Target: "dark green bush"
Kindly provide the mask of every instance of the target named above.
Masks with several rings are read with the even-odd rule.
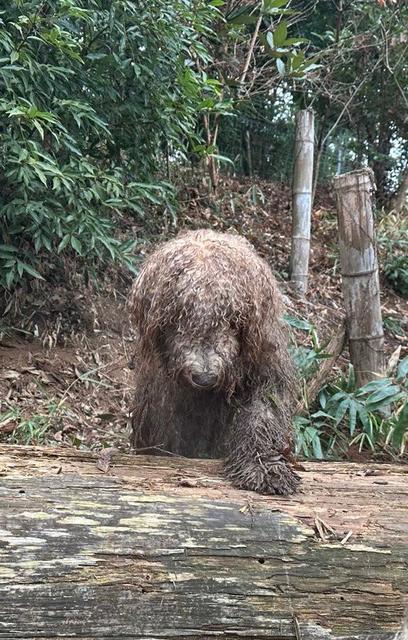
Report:
[[[389,256],[384,266],[384,272],[388,280],[397,293],[398,293],[405,297],[408,297],[408,253],[404,253],[406,254]]]
[[[25,275],[38,275],[36,255],[42,252],[60,252],[69,249],[86,258],[119,259],[131,262],[132,242],[119,242],[114,232],[125,210],[143,220],[148,202],[171,207],[172,193],[170,185],[159,178],[164,152],[183,154],[190,138],[195,136],[196,119],[204,100],[219,90],[197,71],[197,60],[207,63],[209,58],[202,41],[211,31],[211,22],[219,10],[204,0],[193,2],[156,0],[111,2],[106,0],[11,0],[0,13],[0,286],[11,286]]]
[[[306,457],[321,458],[344,456],[353,444],[361,451],[365,448],[375,454],[399,455],[405,453],[408,443],[408,356],[397,364],[392,377],[379,378],[360,388],[356,387],[355,377],[353,367],[349,365],[348,376],[340,375],[337,380],[326,385],[322,388],[316,401],[306,414],[295,416],[296,452]],[[309,322],[288,316],[287,321],[290,326],[307,332],[310,344],[294,345],[292,349],[294,360],[297,365],[303,388],[307,389],[308,381],[318,368],[320,360],[329,356],[319,343],[315,329]]]

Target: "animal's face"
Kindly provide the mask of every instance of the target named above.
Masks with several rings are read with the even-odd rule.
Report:
[[[232,332],[222,332],[214,330],[213,335],[197,339],[178,333],[166,340],[165,351],[168,370],[174,375],[181,378],[188,384],[197,389],[205,391],[228,389],[231,385],[231,380],[237,377],[237,363],[240,351],[238,337]]]

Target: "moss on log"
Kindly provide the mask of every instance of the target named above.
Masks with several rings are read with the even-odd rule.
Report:
[[[401,622],[408,585],[408,467],[330,463],[305,464],[301,493],[289,498],[264,497],[232,489],[220,476],[218,462],[114,455],[111,466],[98,464],[96,455],[62,449],[0,446],[0,638],[56,638],[161,640],[172,639],[202,640],[215,638],[242,639],[392,639]]]

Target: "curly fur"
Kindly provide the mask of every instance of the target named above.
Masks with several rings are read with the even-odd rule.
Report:
[[[293,366],[287,350],[287,337],[282,320],[282,298],[270,269],[246,240],[238,236],[201,230],[182,233],[177,238],[161,245],[146,261],[132,289],[130,304],[138,335],[135,354],[138,365],[133,416],[133,443],[136,448],[157,448],[188,456],[225,455],[225,470],[235,486],[265,493],[289,494],[295,490],[299,480],[289,463],[292,440],[291,409],[295,403],[296,386]]]

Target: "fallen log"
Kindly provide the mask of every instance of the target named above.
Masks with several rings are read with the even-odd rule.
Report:
[[[401,625],[408,586],[408,466],[339,463],[306,463],[301,492],[289,498],[267,497],[234,489],[221,477],[219,462],[141,456],[117,455],[98,464],[98,455],[69,449],[0,446],[0,638],[155,639],[232,639],[361,640],[389,640]]]

